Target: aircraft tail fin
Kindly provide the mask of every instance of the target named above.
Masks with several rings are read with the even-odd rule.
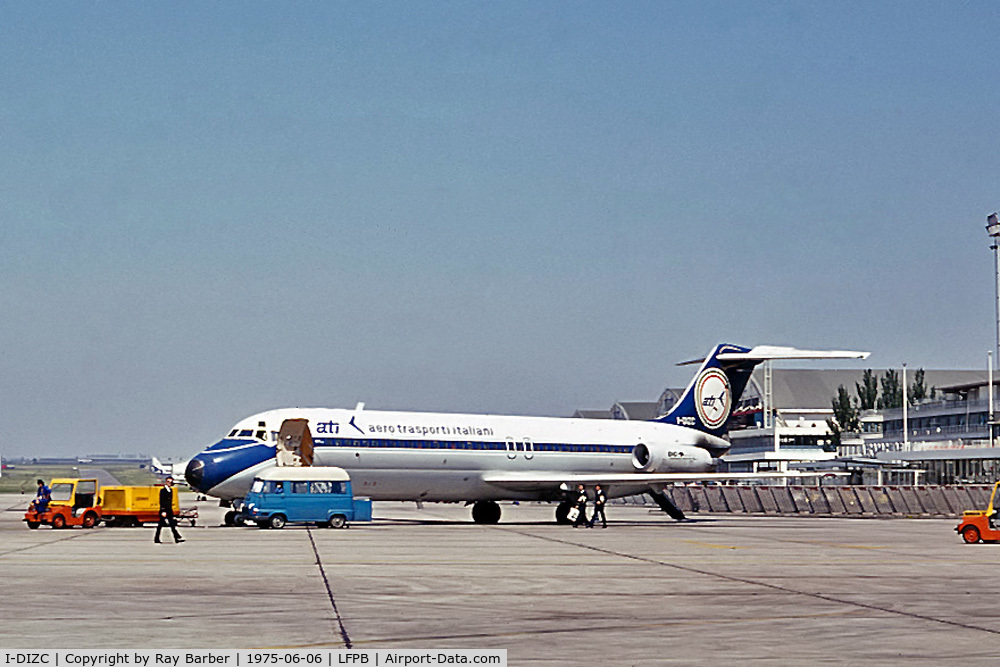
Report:
[[[703,364],[688,386],[681,398],[667,414],[656,421],[692,427],[719,437],[725,434],[728,420],[734,405],[740,398],[749,381],[754,368],[762,361],[784,359],[836,359],[867,358],[868,352],[799,350],[794,348],[764,345],[750,348],[729,344],[719,344],[706,358],[683,362],[678,365]]]
[[[162,463],[157,457],[153,456],[151,459],[150,468],[153,473],[160,475],[167,475],[171,474],[171,467]]]

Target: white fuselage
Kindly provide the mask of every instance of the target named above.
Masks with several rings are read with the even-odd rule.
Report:
[[[376,500],[462,501],[516,499],[552,499],[555,489],[510,489],[487,481],[491,475],[554,473],[625,475],[638,472],[631,453],[638,444],[664,453],[664,462],[658,472],[702,472],[712,469],[713,457],[704,446],[706,437],[717,450],[729,444],[689,428],[659,422],[430,413],[314,408],[292,408],[268,411],[246,418],[234,426],[227,437],[195,458],[216,461],[221,470],[212,472],[211,487],[201,489],[220,498],[243,497],[255,473],[276,463],[261,447],[275,448],[278,432],[285,419],[307,419],[313,442],[313,465],[342,467],[350,473],[355,493]],[[637,480],[636,486],[616,485],[613,496],[642,492],[647,485]],[[241,452],[255,451],[256,461],[240,464]]]

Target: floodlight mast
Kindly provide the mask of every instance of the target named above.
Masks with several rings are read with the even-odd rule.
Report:
[[[993,241],[990,247],[994,251],[995,267],[995,287],[996,309],[996,342],[997,356],[993,363],[1000,363],[1000,252],[997,251],[1000,249],[1000,220],[996,211],[987,217],[986,231]]]
[[[988,426],[990,443],[991,448],[995,445],[995,433],[993,395],[993,385],[992,372],[994,363],[1000,364],[1000,218],[997,211],[987,216],[986,230],[992,241],[991,248],[994,252],[995,276],[996,318],[996,337],[997,357],[989,360],[989,422]]]

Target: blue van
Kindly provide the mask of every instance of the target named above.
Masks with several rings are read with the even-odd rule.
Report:
[[[310,523],[333,528],[343,528],[350,522],[372,521],[372,506],[370,498],[353,498],[350,478],[346,471],[337,467],[300,467],[286,466],[270,468],[260,473],[254,480],[241,508],[242,519],[246,522],[252,521],[262,528],[282,528],[288,523]]]

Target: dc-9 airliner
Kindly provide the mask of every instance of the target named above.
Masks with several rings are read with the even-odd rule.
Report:
[[[224,437],[191,459],[185,470],[185,479],[194,490],[228,501],[244,498],[255,475],[275,465],[337,466],[349,471],[356,494],[376,500],[465,502],[472,505],[472,519],[478,523],[497,523],[501,513],[498,501],[529,500],[557,501],[556,520],[564,523],[570,506],[568,493],[579,485],[601,484],[610,498],[647,493],[673,518],[685,518],[662,491],[664,486],[679,482],[790,477],[796,473],[730,473],[714,472],[731,444],[724,438],[732,409],[744,391],[754,367],[764,360],[867,358],[868,352],[815,351],[773,346],[744,347],[720,343],[706,358],[684,363],[702,365],[680,399],[666,415],[650,421],[608,420],[365,410],[362,402],[352,409],[310,408],[281,408],[252,415],[235,424]]]

